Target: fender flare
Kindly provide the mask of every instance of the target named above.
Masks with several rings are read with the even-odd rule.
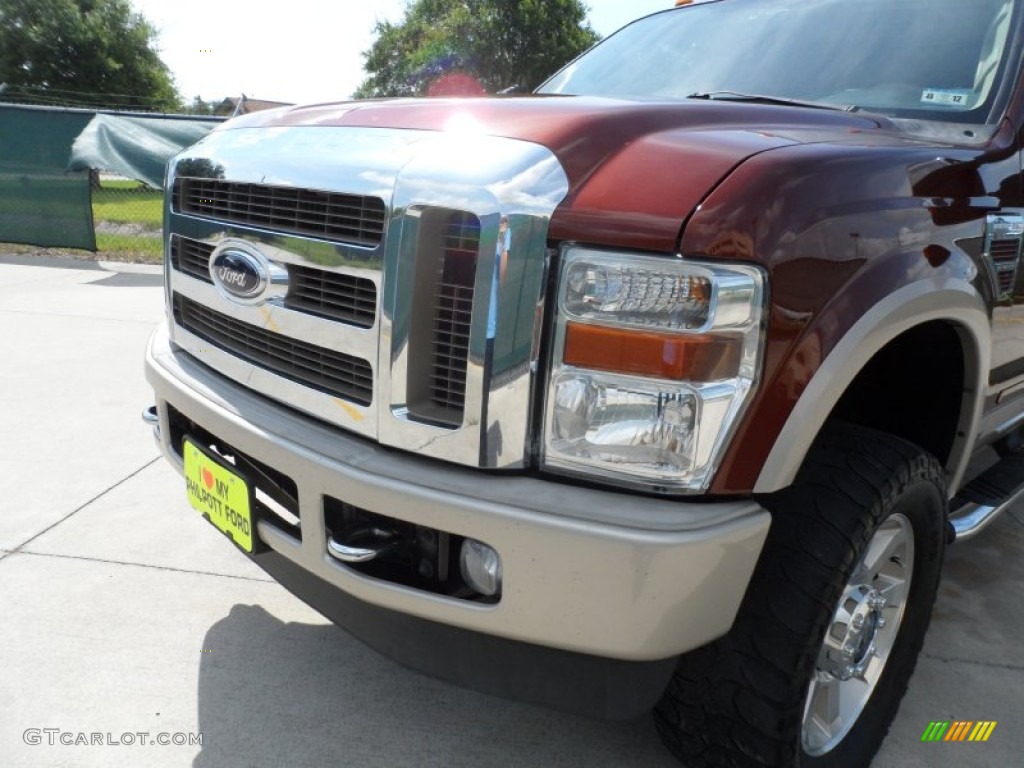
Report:
[[[913,282],[897,290],[873,306],[845,333],[814,374],[789,416],[760,472],[754,488],[754,493],[772,493],[792,484],[814,440],[839,400],[872,357],[889,343],[908,330],[928,322],[944,321],[953,325],[961,336],[965,353],[964,399],[957,432],[946,468],[951,495],[961,482],[970,457],[970,449],[982,415],[991,355],[991,323],[988,309],[982,297],[971,284],[950,277]]]

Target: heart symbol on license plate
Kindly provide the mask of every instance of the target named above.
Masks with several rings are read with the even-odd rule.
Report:
[[[202,479],[207,488],[212,490],[214,483],[214,477],[212,472],[205,468],[202,468]]]

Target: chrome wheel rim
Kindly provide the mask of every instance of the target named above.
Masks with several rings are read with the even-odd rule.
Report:
[[[914,564],[914,541],[912,525],[907,517],[897,513],[889,517],[875,532],[845,587],[828,626],[805,701],[801,737],[803,749],[809,756],[820,756],[832,751],[845,737],[857,721],[876,687],[896,640],[906,607]]]

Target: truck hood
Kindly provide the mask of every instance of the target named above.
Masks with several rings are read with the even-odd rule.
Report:
[[[860,142],[883,126],[878,117],[836,111],[723,102],[647,102],[581,97],[531,97],[527,98],[366,101],[298,107],[251,114],[229,122],[221,130],[251,127],[321,126],[373,127],[455,132],[511,138],[541,144],[556,154],[570,182],[569,194],[552,218],[550,236],[557,240],[584,240],[592,244],[674,252],[684,222],[720,181],[749,156],[792,144],[819,142]]]

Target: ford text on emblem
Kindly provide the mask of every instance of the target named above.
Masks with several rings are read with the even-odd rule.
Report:
[[[215,286],[227,298],[241,303],[252,304],[261,302],[269,284],[269,265],[255,250],[233,244],[229,245],[225,244],[215,250],[210,259],[210,274]]]

